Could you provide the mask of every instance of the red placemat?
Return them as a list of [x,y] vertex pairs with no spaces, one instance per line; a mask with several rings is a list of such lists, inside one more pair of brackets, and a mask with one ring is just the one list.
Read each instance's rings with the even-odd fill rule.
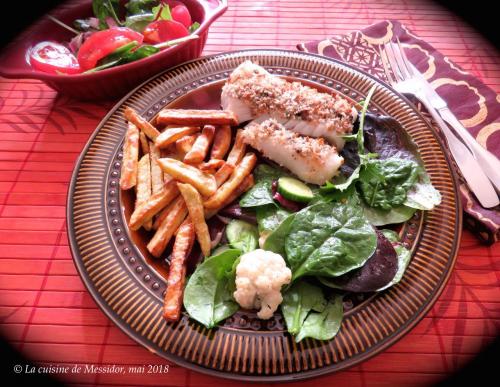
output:
[[[136,344],[111,323],[99,309],[85,289],[75,270],[68,245],[65,222],[66,193],[74,163],[88,138],[112,104],[83,103],[61,97],[38,81],[0,79],[0,328],[3,335],[36,364],[49,364],[69,367],[69,372],[58,376],[72,385],[132,385],[195,386],[206,385],[231,386],[233,382],[206,376],[169,363]],[[348,32],[385,19],[398,19],[417,34],[496,91],[500,92],[499,56],[479,35],[446,11],[432,4],[418,1],[307,1],[307,13],[302,0],[275,1],[232,0],[227,13],[212,26],[205,54],[237,49],[271,47],[294,49],[296,43]],[[500,331],[500,251],[498,244],[488,248],[481,246],[471,234],[465,232],[456,266],[448,285],[432,310],[407,336],[383,353],[347,371],[315,379],[313,383],[364,385],[425,385],[440,379],[457,369],[489,343]],[[124,366],[123,372],[102,373],[90,367],[101,365]],[[171,364],[166,374],[147,366],[156,364]],[[129,368],[143,365],[147,368]]]

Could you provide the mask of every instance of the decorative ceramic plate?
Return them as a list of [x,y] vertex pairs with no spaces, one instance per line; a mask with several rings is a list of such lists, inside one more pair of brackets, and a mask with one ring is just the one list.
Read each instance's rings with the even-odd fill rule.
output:
[[[217,55],[185,63],[151,79],[119,102],[102,121],[84,149],[76,167],[71,183],[67,207],[70,242],[75,263],[86,286],[104,312],[128,335],[150,350],[182,366],[217,376],[242,380],[281,381],[307,378],[343,369],[358,363],[384,350],[404,335],[426,314],[440,294],[449,276],[455,260],[461,232],[461,210],[455,178],[451,171],[450,160],[432,128],[406,99],[376,79],[342,63],[311,54],[274,50],[251,50]],[[165,106],[184,108],[219,108],[221,87],[233,69],[247,58],[257,62],[273,74],[297,80],[323,91],[338,93],[354,101],[361,101],[374,83],[380,85],[371,105],[371,112],[390,115],[399,121],[417,144],[433,185],[442,193],[442,203],[424,216],[420,211],[401,227],[402,242],[412,251],[412,260],[401,282],[386,291],[349,300],[344,305],[346,311],[339,334],[330,341],[304,340],[297,344],[287,332],[280,314],[267,321],[257,319],[255,314],[239,311],[217,328],[208,330],[184,314],[179,323],[167,323],[161,318],[166,268],[150,259],[142,235],[128,231],[127,223],[131,208],[131,198],[119,190],[123,137],[127,127],[123,114],[124,106],[130,106],[150,120]]]

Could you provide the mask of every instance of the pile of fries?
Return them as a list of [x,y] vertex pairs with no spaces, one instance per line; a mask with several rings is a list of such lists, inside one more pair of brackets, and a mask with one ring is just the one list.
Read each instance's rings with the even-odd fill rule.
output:
[[232,113],[218,110],[198,110],[164,109],[157,115],[154,126],[135,111],[127,107],[124,114],[128,124],[124,145],[120,186],[124,191],[135,187],[136,196],[135,207],[129,221],[130,230],[137,230],[142,227],[153,234],[146,248],[157,259],[163,255],[170,240],[175,237],[171,255],[168,283],[164,305],[164,318],[169,321],[176,321],[180,318],[183,292],[186,274],[186,261],[196,238],[205,257],[210,256],[212,245],[206,221],[253,186],[254,182],[252,171],[258,159],[254,153],[246,153],[246,147],[242,140],[241,130],[237,131],[233,142],[231,125],[236,125],[237,121]]

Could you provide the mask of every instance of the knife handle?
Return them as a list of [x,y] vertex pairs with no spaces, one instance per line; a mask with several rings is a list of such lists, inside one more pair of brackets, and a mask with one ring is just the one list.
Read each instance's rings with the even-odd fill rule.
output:
[[468,185],[471,190],[475,195],[480,203],[485,208],[491,208],[497,206],[500,202],[497,194],[493,186],[479,164],[470,151],[456,136],[450,129],[433,106],[431,104],[423,93],[418,93],[421,95],[416,95],[419,100],[423,103],[441,129],[446,138],[451,153],[456,163]]
[[448,108],[439,109],[442,118],[452,126],[465,143],[470,149],[473,155],[479,163],[481,167],[498,192],[500,192],[500,160],[490,152],[481,146],[453,114]]

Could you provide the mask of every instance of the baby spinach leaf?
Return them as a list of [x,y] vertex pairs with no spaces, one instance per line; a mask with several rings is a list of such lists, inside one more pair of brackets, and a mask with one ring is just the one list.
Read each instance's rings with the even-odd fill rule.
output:
[[419,177],[417,183],[408,191],[406,199],[404,203],[406,206],[422,210],[432,210],[436,206],[440,204],[441,200],[441,195],[439,191],[433,187],[429,177],[421,167],[419,173]]
[[340,276],[332,278],[317,277],[322,284],[334,288],[341,289],[345,291],[360,293],[367,292],[372,292],[388,284],[394,277],[398,268],[398,257],[392,243],[379,231],[377,231],[377,247],[375,251],[365,264],[359,268],[350,271]]
[[241,251],[236,249],[228,249],[217,255],[208,258],[198,266],[189,279],[185,288],[183,301],[184,305],[190,317],[196,320],[208,328],[212,328],[219,322],[235,313],[239,308],[232,295],[232,290],[234,290],[235,274],[235,263],[241,254]]
[[328,302],[324,297],[323,292],[320,288],[302,280],[294,284],[284,293],[281,308],[286,324],[288,332],[295,336],[295,341],[299,342],[304,338],[309,337],[320,340],[328,340],[334,337],[337,333],[342,322],[343,314],[342,296],[334,295]]
[[226,226],[226,235],[229,243],[233,248],[241,250],[242,253],[246,253],[252,251],[256,249],[258,245],[259,234],[258,233],[257,227],[247,222],[240,220],[234,219]]
[[138,15],[147,13],[151,13],[152,8],[158,3],[158,0],[130,0],[125,4],[125,8],[127,9],[127,14],[130,15]]
[[127,16],[125,20],[125,26],[134,30],[142,33],[148,24],[152,22],[154,19],[154,15],[151,13],[140,13],[142,14],[130,15],[132,16]]
[[264,243],[264,250],[272,251],[284,257],[286,252],[285,251],[285,239],[289,233],[290,227],[297,213],[293,213],[280,223],[278,227],[267,237]]
[[212,254],[213,256],[218,255],[227,250],[231,249],[232,248],[228,245],[226,244],[216,247],[212,252]]
[[299,281],[292,285],[283,295],[283,301],[281,305],[281,310],[286,323],[287,329],[291,335],[298,335],[304,322],[304,321],[311,310],[319,312],[323,311],[327,303],[322,291],[319,287],[313,285],[305,281]]
[[342,201],[344,202],[350,198],[358,196],[355,185],[351,184],[348,188],[343,191],[338,190],[334,190],[324,193],[320,192],[320,194],[316,196],[310,203],[310,205],[320,202]]
[[391,117],[367,114],[365,124],[365,144],[367,149],[371,152],[377,153],[380,159],[396,158],[415,161],[419,166],[418,175],[418,179],[408,193],[404,205],[422,210],[430,210],[440,203],[441,199],[441,195],[432,185],[429,177],[425,170],[423,161],[416,145],[411,138],[398,121]]
[[404,205],[401,205],[393,207],[389,210],[384,210],[376,208],[370,207],[363,202],[361,203],[365,216],[369,221],[372,225],[377,226],[385,226],[383,225],[402,223],[410,219],[414,214],[417,210],[415,208],[411,208]]
[[394,244],[394,248],[397,254],[398,262],[398,268],[396,273],[394,277],[388,284],[381,288],[376,291],[381,291],[386,289],[398,283],[402,278],[406,269],[410,262],[411,256],[411,252],[402,245],[398,243]]
[[[153,8],[158,4],[158,0],[129,0],[125,5],[127,12],[127,16],[125,20],[125,26],[135,30],[135,31],[142,32],[148,24],[155,20],[156,14],[153,12]],[[157,8],[156,13],[161,9]],[[169,9],[166,11],[169,12]]]
[[265,206],[260,206],[256,208],[256,214],[259,232],[261,233],[274,231],[281,223],[285,219],[292,213],[284,209],[277,205],[267,205]]
[[282,176],[287,176],[282,170],[266,164],[259,164],[254,172],[255,182],[254,186],[243,196],[239,203],[241,207],[253,207],[266,205],[275,203],[272,194],[272,182]]
[[[278,228],[275,232],[279,231],[284,234],[284,245],[287,261],[293,273],[293,280],[305,275],[316,275],[330,277],[338,276],[363,265],[375,250],[377,243],[377,237],[374,229],[365,217],[362,209],[357,198],[351,198],[345,203],[334,202],[330,203],[319,203],[306,208],[294,214],[294,218],[287,218]],[[266,242],[273,236],[273,232]]]
[[414,161],[394,158],[379,160],[370,160],[366,162],[365,166],[360,174],[360,182],[359,187],[361,196],[365,201],[368,206],[385,210],[389,210],[393,207],[403,204],[405,202],[408,190],[414,185],[417,180],[418,174],[418,166]]
[[274,202],[271,191],[272,180],[270,181],[265,181],[257,182],[241,199],[239,203],[242,208],[262,206],[267,205],[275,203]]
[[330,340],[338,333],[343,319],[343,311],[342,296],[338,295],[334,295],[324,308],[324,310],[319,313],[310,313],[305,320],[298,334],[294,340],[298,342],[307,337],[313,338],[319,340]]

